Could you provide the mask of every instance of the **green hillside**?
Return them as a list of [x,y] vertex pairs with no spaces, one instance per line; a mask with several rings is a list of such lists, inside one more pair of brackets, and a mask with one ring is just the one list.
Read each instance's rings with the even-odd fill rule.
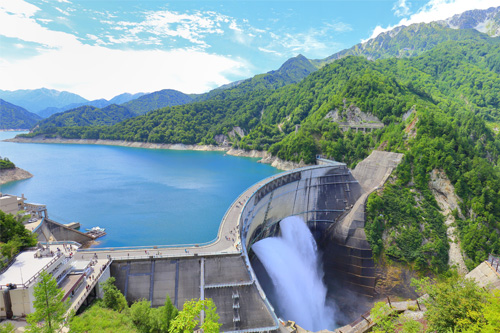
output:
[[60,113],[55,114],[39,122],[34,130],[48,132],[53,131],[53,128],[58,127],[89,126],[112,125],[121,121],[135,116],[135,114],[125,107],[114,104],[101,109],[91,106],[84,106]]
[[192,101],[192,97],[181,92],[174,90],[168,89],[163,90],[144,95],[138,98],[122,104],[121,105],[128,109],[137,115],[140,115],[149,112],[149,111],[170,106],[180,105],[188,103]]
[[24,108],[12,104],[0,99],[0,129],[29,129],[34,126],[36,122],[43,118],[41,117],[24,109]]
[[219,99],[235,98],[255,91],[274,90],[287,85],[299,82],[310,74],[319,68],[310,60],[300,54],[297,56],[289,59],[277,70],[262,74],[257,75],[251,78],[233,83],[213,90],[207,93],[196,96],[194,100],[196,102]]

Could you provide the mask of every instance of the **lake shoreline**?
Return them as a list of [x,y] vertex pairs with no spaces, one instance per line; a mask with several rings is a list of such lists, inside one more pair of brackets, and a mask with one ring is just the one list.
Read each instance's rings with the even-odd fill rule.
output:
[[27,171],[17,167],[16,167],[12,169],[4,169],[0,170],[0,185],[3,185],[10,182],[27,179],[33,177],[33,175]]
[[126,147],[152,149],[184,150],[201,151],[214,151],[225,152],[227,155],[243,157],[260,158],[259,163],[269,164],[274,167],[280,170],[286,171],[297,168],[307,166],[306,164],[286,161],[271,155],[269,152],[253,150],[247,151],[240,149],[235,149],[231,147],[226,147],[210,145],[198,145],[176,144],[151,143],[141,142],[133,142],[121,140],[82,139],[43,138],[38,137],[32,138],[15,137],[10,139],[2,140],[6,142],[29,143],[69,144],[82,144],[118,146]]

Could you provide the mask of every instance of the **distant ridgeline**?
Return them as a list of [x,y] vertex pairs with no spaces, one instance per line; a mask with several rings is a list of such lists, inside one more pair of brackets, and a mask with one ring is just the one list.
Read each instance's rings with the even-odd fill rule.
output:
[[32,128],[41,118],[41,117],[24,109],[24,108],[12,104],[0,99],[0,129],[24,129],[26,130]]
[[353,167],[374,149],[405,153],[405,157],[383,190],[371,195],[368,201],[367,235],[377,257],[399,261],[423,271],[443,272],[448,269],[449,249],[445,219],[429,186],[431,171],[436,170],[444,171],[459,198],[459,206],[450,213],[456,218],[459,238],[469,269],[484,260],[490,252],[500,253],[500,141],[496,134],[500,121],[500,39],[471,29],[450,29],[445,24],[431,23],[398,28],[364,44],[322,60],[309,60],[302,56],[291,59],[277,71],[264,74],[192,98],[190,103],[158,109],[111,125],[96,123],[91,126],[76,121],[62,127],[49,119],[26,136],[123,140],[158,143],[209,144],[228,144],[243,149],[265,150],[283,159],[297,162],[314,163],[316,154],[322,154]]

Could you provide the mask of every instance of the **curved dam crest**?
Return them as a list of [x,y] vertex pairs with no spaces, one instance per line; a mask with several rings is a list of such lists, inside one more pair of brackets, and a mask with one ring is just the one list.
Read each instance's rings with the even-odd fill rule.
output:
[[[253,196],[249,198],[241,215],[241,233],[244,255],[250,268],[256,262],[252,247],[255,243],[264,238],[277,236],[281,233],[279,222],[289,216],[298,216],[302,218],[314,236],[323,254],[322,262],[325,273],[324,280],[327,286],[329,297],[336,300],[339,305],[349,303],[349,299],[364,300],[374,299],[376,279],[372,253],[364,231],[364,215],[366,199],[372,191],[383,185],[402,158],[403,154],[375,151],[351,172],[344,163],[333,162],[322,165],[294,170],[275,177],[259,189]],[[342,325],[351,321],[354,317],[342,316],[337,319],[337,324]],[[267,277],[257,276],[258,281],[262,280],[266,281]],[[339,290],[349,291],[347,294],[338,294]],[[346,309],[352,311],[351,304],[347,304]],[[355,311],[365,312],[354,306]],[[291,293],[301,291],[292,289]]]

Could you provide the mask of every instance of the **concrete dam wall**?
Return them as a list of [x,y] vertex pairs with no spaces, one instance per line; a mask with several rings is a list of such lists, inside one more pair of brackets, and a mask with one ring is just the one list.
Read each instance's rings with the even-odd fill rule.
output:
[[153,307],[161,306],[165,303],[166,295],[169,295],[175,306],[180,309],[186,301],[197,298],[203,299],[210,298],[215,302],[222,326],[220,331],[231,332],[265,332],[274,330],[277,324],[275,318],[266,305],[249,273],[244,261],[239,253],[231,255],[187,256],[182,257],[160,258],[151,257],[150,259],[134,260],[121,259],[113,261],[111,265],[111,276],[116,277],[116,285],[130,303],[143,299],[150,300]]
[[241,236],[243,247],[249,266],[254,256],[251,245],[264,238],[280,235],[279,222],[286,217],[293,215],[301,216],[317,240],[319,248],[323,251],[323,266],[325,273],[325,281],[330,292],[340,286],[361,295],[373,297],[375,289],[375,267],[370,246],[367,241],[364,231],[364,213],[367,196],[374,190],[383,184],[402,158],[402,154],[374,151],[370,157],[361,162],[352,173],[345,164],[334,162],[322,165],[298,169],[273,177],[249,198],[240,216]]

